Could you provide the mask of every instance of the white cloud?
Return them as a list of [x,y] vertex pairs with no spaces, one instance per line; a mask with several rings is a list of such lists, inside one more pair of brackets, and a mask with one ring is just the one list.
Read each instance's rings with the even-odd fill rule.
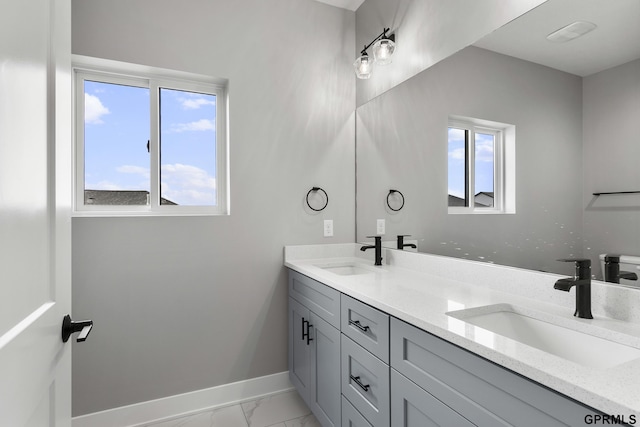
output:
[[162,193],[162,197],[172,201],[181,205],[211,205],[215,203],[216,199],[216,180],[206,171],[195,166],[181,164],[166,164],[161,166]]
[[116,171],[120,173],[131,174],[138,174],[146,178],[149,178],[150,174],[150,172],[149,168],[139,167],[141,166],[127,165],[123,165],[116,168]]
[[475,155],[476,161],[487,162],[494,162],[494,150],[493,141],[476,141],[476,146],[475,144],[476,151]]
[[448,154],[449,158],[457,160],[464,160],[465,158],[465,149],[463,148],[458,148],[448,152]]
[[211,105],[215,106],[216,104],[215,98],[211,99],[211,100],[203,98],[181,98],[180,100],[184,109],[198,109],[203,106],[207,105]]
[[184,123],[171,124],[171,132],[199,131],[215,131],[215,121],[213,120],[202,119],[194,122]]
[[125,189],[121,186],[112,182],[105,180],[103,180],[95,184],[87,183],[86,182],[85,187],[86,189],[95,190],[113,190],[111,191],[119,190],[123,190]]
[[102,116],[106,115],[110,113],[109,109],[104,106],[101,101],[97,96],[85,93],[85,123],[94,124],[103,124]]

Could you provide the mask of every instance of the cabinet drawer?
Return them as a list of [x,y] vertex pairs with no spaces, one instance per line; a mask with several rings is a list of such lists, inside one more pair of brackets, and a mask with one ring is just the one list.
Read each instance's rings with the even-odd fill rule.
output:
[[341,298],[341,331],[363,347],[388,364],[389,362],[389,316],[385,313],[365,304],[346,295],[342,294]]
[[343,395],[342,400],[342,427],[372,427],[370,423],[351,405],[347,399]]
[[377,358],[343,334],[341,338],[342,350],[342,377],[341,381],[342,393],[349,401],[369,422],[373,427],[389,427],[390,423],[389,406],[389,366]]
[[391,322],[391,366],[434,396],[477,425],[490,427],[511,425],[536,427],[547,426],[583,425],[586,414],[598,414],[595,410],[564,396],[428,333],[392,317]]
[[442,426],[473,427],[474,425],[459,414],[408,379],[391,368],[391,424],[395,427],[437,427]]
[[339,319],[340,313],[340,293],[336,290],[325,285],[299,273],[293,270],[289,270],[289,295],[308,308],[337,329],[341,328]]

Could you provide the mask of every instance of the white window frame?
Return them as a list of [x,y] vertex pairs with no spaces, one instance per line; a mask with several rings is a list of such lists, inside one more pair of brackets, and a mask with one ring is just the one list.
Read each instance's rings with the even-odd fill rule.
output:
[[[230,211],[229,188],[228,124],[227,113],[228,107],[227,80],[183,72],[76,55],[73,55],[74,84],[75,176],[74,216],[172,216],[205,215],[228,215]],[[84,80],[148,88],[150,95],[150,172],[149,205],[88,205],[84,203],[85,179],[84,150]],[[159,92],[160,88],[202,93],[216,96],[216,206],[160,205],[160,167]]]
[[[467,154],[466,159],[468,195],[468,206],[448,206],[448,214],[506,214],[515,213],[515,126],[491,121],[459,116],[449,116],[447,129],[451,127],[466,130],[469,134],[466,147]],[[494,135],[494,205],[490,207],[475,207],[475,196],[477,192],[475,188],[475,133]]]

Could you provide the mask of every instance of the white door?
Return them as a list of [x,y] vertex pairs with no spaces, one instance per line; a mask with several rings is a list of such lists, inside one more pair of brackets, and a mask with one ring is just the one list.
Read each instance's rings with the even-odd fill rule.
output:
[[64,315],[70,312],[71,270],[70,216],[71,172],[70,0],[0,0],[0,425],[10,427],[33,426],[71,426],[71,345],[61,343],[61,327]]

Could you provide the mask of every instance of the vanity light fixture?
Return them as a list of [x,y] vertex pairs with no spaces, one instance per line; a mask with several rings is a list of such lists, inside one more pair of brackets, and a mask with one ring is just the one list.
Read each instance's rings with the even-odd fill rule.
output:
[[597,25],[590,22],[582,21],[577,21],[553,32],[546,37],[549,41],[557,43],[562,43],[570,41],[576,38],[580,37],[589,32],[595,29]]
[[[360,79],[370,79],[374,63],[378,65],[386,65],[392,62],[392,56],[395,50],[395,34],[387,35],[389,28],[385,28],[382,33],[369,43],[361,52],[361,56],[357,58],[353,65],[357,76]],[[374,58],[370,58],[366,51],[373,45],[372,51]]]

